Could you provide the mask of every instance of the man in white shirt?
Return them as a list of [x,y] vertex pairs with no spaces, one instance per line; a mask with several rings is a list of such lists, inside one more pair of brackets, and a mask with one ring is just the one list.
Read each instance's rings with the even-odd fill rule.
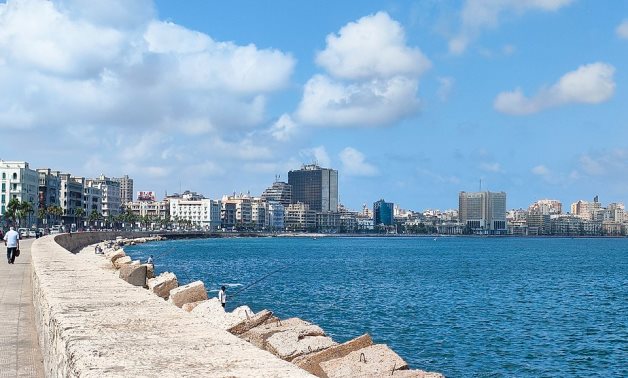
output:
[[223,308],[225,308],[226,302],[226,287],[224,286],[222,286],[218,294],[218,298]]
[[15,257],[15,253],[19,248],[19,235],[14,229],[14,227],[10,227],[10,229],[4,237],[4,241],[7,248],[7,258],[9,264],[14,264]]

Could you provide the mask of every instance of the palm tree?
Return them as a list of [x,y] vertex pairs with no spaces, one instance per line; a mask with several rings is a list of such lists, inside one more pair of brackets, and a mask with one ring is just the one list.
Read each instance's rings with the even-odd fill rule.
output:
[[20,202],[18,201],[19,204],[17,210],[15,214],[18,220],[18,225],[21,226],[22,222],[22,220],[26,219],[28,216],[34,212],[33,207],[31,203],[26,201]]
[[85,214],[85,211],[82,207],[80,208],[75,209],[74,216],[75,214],[75,222],[77,225],[77,231],[79,228],[79,224],[78,220],[82,220]]
[[47,217],[48,213],[48,209],[45,207],[40,207],[37,212],[38,224],[43,224]]
[[89,216],[89,221],[93,223],[91,224],[94,226],[96,226],[96,222],[101,219],[102,215],[96,210],[92,210],[92,211]]
[[20,206],[20,201],[16,198],[12,198],[7,205],[5,212],[5,216],[15,224],[18,218],[18,213]]
[[50,215],[54,218],[55,222],[53,223],[58,223],[59,221],[59,216],[60,218],[63,214],[63,209],[59,206],[52,205],[48,207],[48,214]]

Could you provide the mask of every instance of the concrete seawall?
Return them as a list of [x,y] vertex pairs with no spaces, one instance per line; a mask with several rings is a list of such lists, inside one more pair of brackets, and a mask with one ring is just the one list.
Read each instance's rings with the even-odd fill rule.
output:
[[[141,288],[135,287],[118,278],[117,273],[110,269],[102,258],[91,253],[73,253],[90,244],[120,236],[128,236],[123,233],[95,233],[50,236],[38,239],[32,244],[33,284],[34,305],[40,345],[44,361],[45,375],[51,377],[301,377],[312,377],[308,373],[224,331],[213,328],[201,319],[182,310]],[[144,235],[133,233],[135,237]]]

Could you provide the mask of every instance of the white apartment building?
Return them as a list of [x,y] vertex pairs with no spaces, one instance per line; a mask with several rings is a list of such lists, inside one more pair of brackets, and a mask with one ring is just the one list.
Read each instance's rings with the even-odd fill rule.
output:
[[37,210],[39,206],[39,176],[37,171],[30,169],[28,162],[10,161],[0,160],[0,215],[4,215],[6,211],[6,207],[11,199],[17,199],[21,202],[29,202],[33,208],[33,212],[27,215],[24,226],[31,226],[36,224],[37,214]]
[[268,203],[260,198],[253,198],[251,201],[251,218],[255,228],[259,230],[267,228],[269,223],[268,214]]
[[179,198],[169,198],[169,209],[171,218],[174,222],[181,221],[189,221],[192,225],[202,227],[202,228],[214,230],[219,228],[221,223],[220,217],[221,205],[220,201],[208,199],[190,200]]
[[85,217],[89,218],[94,211],[102,216],[102,192],[100,188],[94,187],[84,186],[84,195],[83,202],[85,213]]
[[121,196],[120,183],[101,174],[98,178],[86,180],[86,186],[93,187],[100,189],[102,194],[102,213],[104,217],[113,216],[117,215],[121,213]]
[[272,231],[283,231],[285,228],[285,208],[281,202],[275,201],[268,201],[268,228]]
[[238,194],[240,195],[223,196],[222,203],[227,204],[235,204],[235,223],[242,225],[248,225],[252,224],[253,220],[252,213],[252,199],[250,195]]

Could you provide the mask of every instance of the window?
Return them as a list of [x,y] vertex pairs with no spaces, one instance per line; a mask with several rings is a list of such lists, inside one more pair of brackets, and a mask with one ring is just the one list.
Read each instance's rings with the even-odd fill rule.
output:
[[13,178],[14,180],[17,179],[17,173],[13,173]]
[[6,174],[4,171],[2,174],[2,179],[5,180],[6,178]]
[[6,197],[5,194],[2,194],[1,198],[1,202],[3,205],[6,201]]
[[2,183],[2,192],[6,191],[6,184],[4,183]]

